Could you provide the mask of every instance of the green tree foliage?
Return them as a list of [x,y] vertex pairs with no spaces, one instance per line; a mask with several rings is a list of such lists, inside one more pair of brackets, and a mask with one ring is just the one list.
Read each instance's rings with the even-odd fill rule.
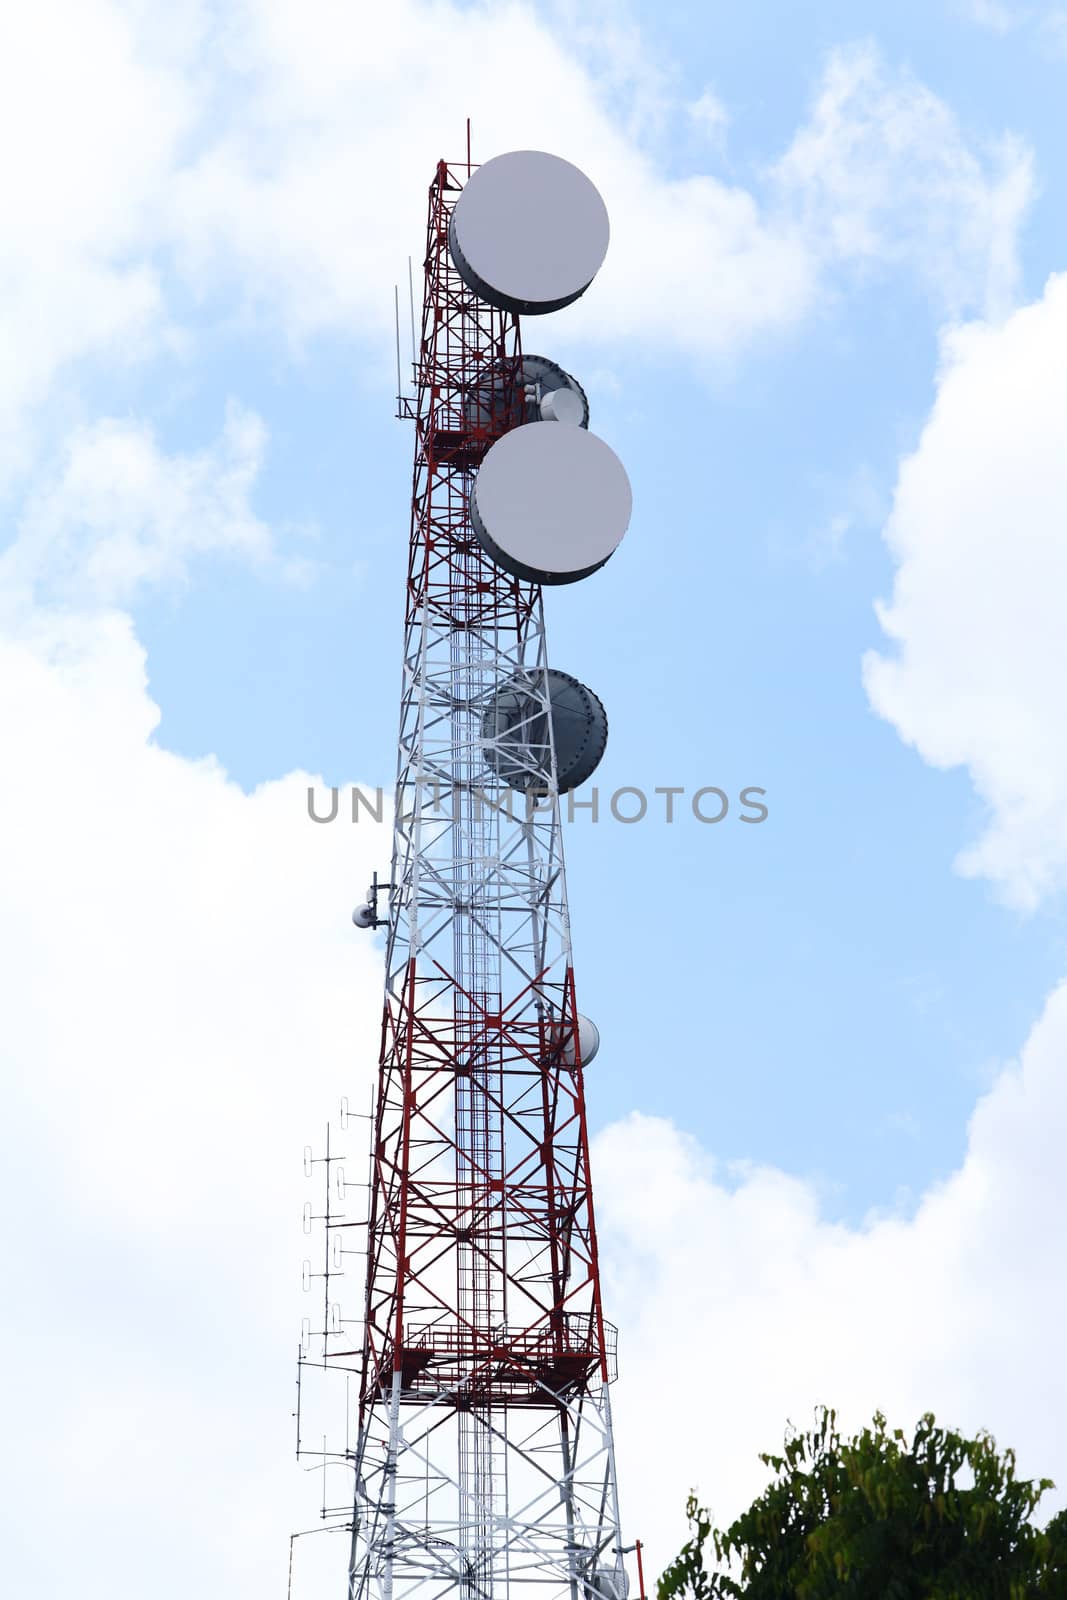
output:
[[[937,1426],[931,1414],[924,1415],[909,1446],[901,1429],[889,1434],[880,1412],[858,1436],[843,1442],[836,1428],[836,1412],[821,1408],[812,1432],[788,1436],[782,1455],[760,1455],[776,1476],[767,1489],[724,1533],[714,1528],[709,1514],[691,1495],[687,1507],[692,1536],[658,1582],[658,1600],[910,1600],[1067,1600],[1067,1512],[1061,1513],[1042,1531],[1029,1521],[1051,1480],[1017,1480],[1013,1451],[998,1455],[993,1438],[982,1432],[972,1441]],[[708,1571],[704,1556],[710,1536],[717,1570]]]

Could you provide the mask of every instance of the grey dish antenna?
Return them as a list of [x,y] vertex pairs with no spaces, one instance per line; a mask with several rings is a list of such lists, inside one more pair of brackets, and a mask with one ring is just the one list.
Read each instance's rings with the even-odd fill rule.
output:
[[629,479],[618,457],[604,441],[579,426],[543,426],[531,423],[514,428],[491,445],[477,474],[470,500],[471,522],[478,539],[497,566],[521,580],[548,585],[568,584],[592,574],[610,558],[626,531],[633,505]]
[[597,189],[579,168],[561,158],[539,151],[515,151],[494,158],[474,171],[456,202],[449,224],[449,245],[453,262],[467,286],[486,303],[515,314],[543,314],[569,305],[585,291],[602,264],[608,247],[610,229],[607,210]]
[[[579,1013],[576,1017],[578,1036],[578,1048],[583,1067],[588,1066],[598,1052],[600,1045],[600,1037],[599,1030],[594,1021]],[[562,1058],[567,1065],[572,1066],[576,1065],[576,1054],[572,1037],[567,1037],[563,1043]]]
[[555,748],[558,790],[564,794],[588,780],[602,757],[607,741],[607,715],[599,698],[576,678],[551,668],[544,673],[546,696],[536,678],[519,673],[496,689],[482,717],[482,738],[486,763],[507,785],[521,791],[545,789],[551,773],[551,755],[546,700],[551,721],[551,741]]
[[464,413],[467,426],[495,433],[510,425],[540,421],[564,421],[582,427],[589,426],[589,405],[585,391],[575,377],[546,357],[523,353],[515,378],[509,383],[510,374],[498,363],[484,375],[465,401]]

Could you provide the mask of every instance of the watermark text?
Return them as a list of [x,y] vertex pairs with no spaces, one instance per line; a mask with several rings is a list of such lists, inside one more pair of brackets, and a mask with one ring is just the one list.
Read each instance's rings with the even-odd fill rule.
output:
[[[712,826],[731,818],[753,826],[768,820],[767,789],[750,784],[733,793],[712,784],[691,791],[680,785],[653,786],[622,785],[609,794],[594,785],[559,796],[560,816],[570,824],[580,820],[596,824],[608,820],[626,826],[650,820],[672,824],[685,819]],[[506,787],[490,790],[474,786],[450,785],[433,778],[407,784],[403,810],[413,811],[418,800],[423,815],[431,817],[469,816],[477,820],[488,812],[497,811],[511,820],[525,820],[552,812],[556,797],[544,790],[517,791]],[[381,787],[368,791],[351,785],[347,802],[342,803],[342,790],[336,786],[321,790],[307,786],[307,815],[317,825],[339,820],[382,822],[387,818],[387,792]]]

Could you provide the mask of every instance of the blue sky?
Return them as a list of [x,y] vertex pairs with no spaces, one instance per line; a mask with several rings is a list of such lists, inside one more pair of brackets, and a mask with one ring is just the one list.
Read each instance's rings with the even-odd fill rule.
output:
[[[222,1406],[229,1441],[265,1462],[227,1532],[211,1508],[229,1495],[222,1456],[198,1488],[193,1424],[173,1468],[204,1522],[188,1560],[231,1600],[275,1569],[244,1570],[242,1546],[263,1517],[299,1521],[273,1416],[283,1421],[300,1303],[279,1285],[305,1248],[284,1219],[300,1216],[299,1151],[344,1093],[361,1097],[371,1079],[381,953],[347,918],[389,845],[365,824],[315,829],[305,817],[306,783],[388,785],[394,765],[412,432],[393,418],[392,289],[421,251],[426,187],[438,156],[458,157],[469,112],[477,159],[526,143],[575,159],[603,189],[614,227],[609,263],[577,308],[524,326],[524,344],[576,373],[634,484],[635,515],[622,548],[595,580],[547,595],[552,659],[601,694],[612,728],[597,786],[765,788],[766,823],[575,820],[566,834],[579,996],[605,1041],[589,1080],[609,1275],[635,1376],[619,1389],[620,1468],[666,1560],[686,1490],[697,1478],[726,1510],[787,1413],[831,1394],[857,1409],[934,1407],[1033,1447],[1022,1469],[1059,1475],[1052,1329],[1063,1308],[1052,1225],[1062,1182],[1067,765],[1061,727],[1064,296],[1048,280],[1067,266],[1063,95],[1067,10],[996,3],[541,7],[398,4],[369,23],[332,0],[176,4],[165,19],[137,0],[51,0],[8,28],[6,102],[23,156],[8,176],[7,395],[0,400],[0,638],[5,654],[3,801],[11,1080],[19,1109],[8,1153],[15,1210],[79,1241],[69,1287],[43,1280],[28,1229],[13,1230],[19,1271],[108,1379],[75,1378],[72,1424],[49,1399],[49,1362],[71,1356],[46,1342],[23,1419],[42,1455],[93,1439],[101,1481],[132,1494],[146,1413],[173,1422]],[[747,1412],[716,1390],[698,1427],[670,1435],[671,1470],[645,1481],[640,1383],[655,1371],[663,1327],[687,1318],[764,1397]],[[967,1348],[912,1347],[893,1325],[878,1356],[821,1368],[820,1307],[854,1297],[862,1325],[924,1295]],[[1034,1305],[1027,1384],[1006,1378],[1023,1347],[990,1306]],[[25,1512],[21,1571],[42,1596],[60,1590]],[[811,1329],[787,1360],[767,1334],[786,1316]],[[138,1593],[136,1538],[117,1593]],[[259,1329],[235,1357],[232,1326]]]

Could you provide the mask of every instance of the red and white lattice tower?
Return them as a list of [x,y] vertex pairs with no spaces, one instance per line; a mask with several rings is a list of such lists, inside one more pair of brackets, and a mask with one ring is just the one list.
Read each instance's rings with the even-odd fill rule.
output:
[[363,1338],[358,1349],[327,1313],[324,1362],[358,1372],[358,1424],[346,1455],[354,1474],[348,1600],[460,1596],[464,1600],[625,1600],[628,1588],[618,1504],[609,1393],[616,1374],[616,1333],[601,1304],[583,1073],[598,1036],[577,1010],[558,798],[592,772],[607,737],[602,705],[578,680],[549,668],[541,587],[585,577],[608,558],[627,526],[630,490],[621,464],[589,430],[583,389],[552,361],[522,353],[518,314],[556,309],[586,289],[607,247],[607,217],[594,186],[571,164],[537,152],[516,152],[475,168],[439,163],[430,186],[422,318],[415,363],[416,400],[401,403],[416,429],[393,855],[387,913],[374,894],[356,922],[387,928],[385,1009],[372,1139]]

